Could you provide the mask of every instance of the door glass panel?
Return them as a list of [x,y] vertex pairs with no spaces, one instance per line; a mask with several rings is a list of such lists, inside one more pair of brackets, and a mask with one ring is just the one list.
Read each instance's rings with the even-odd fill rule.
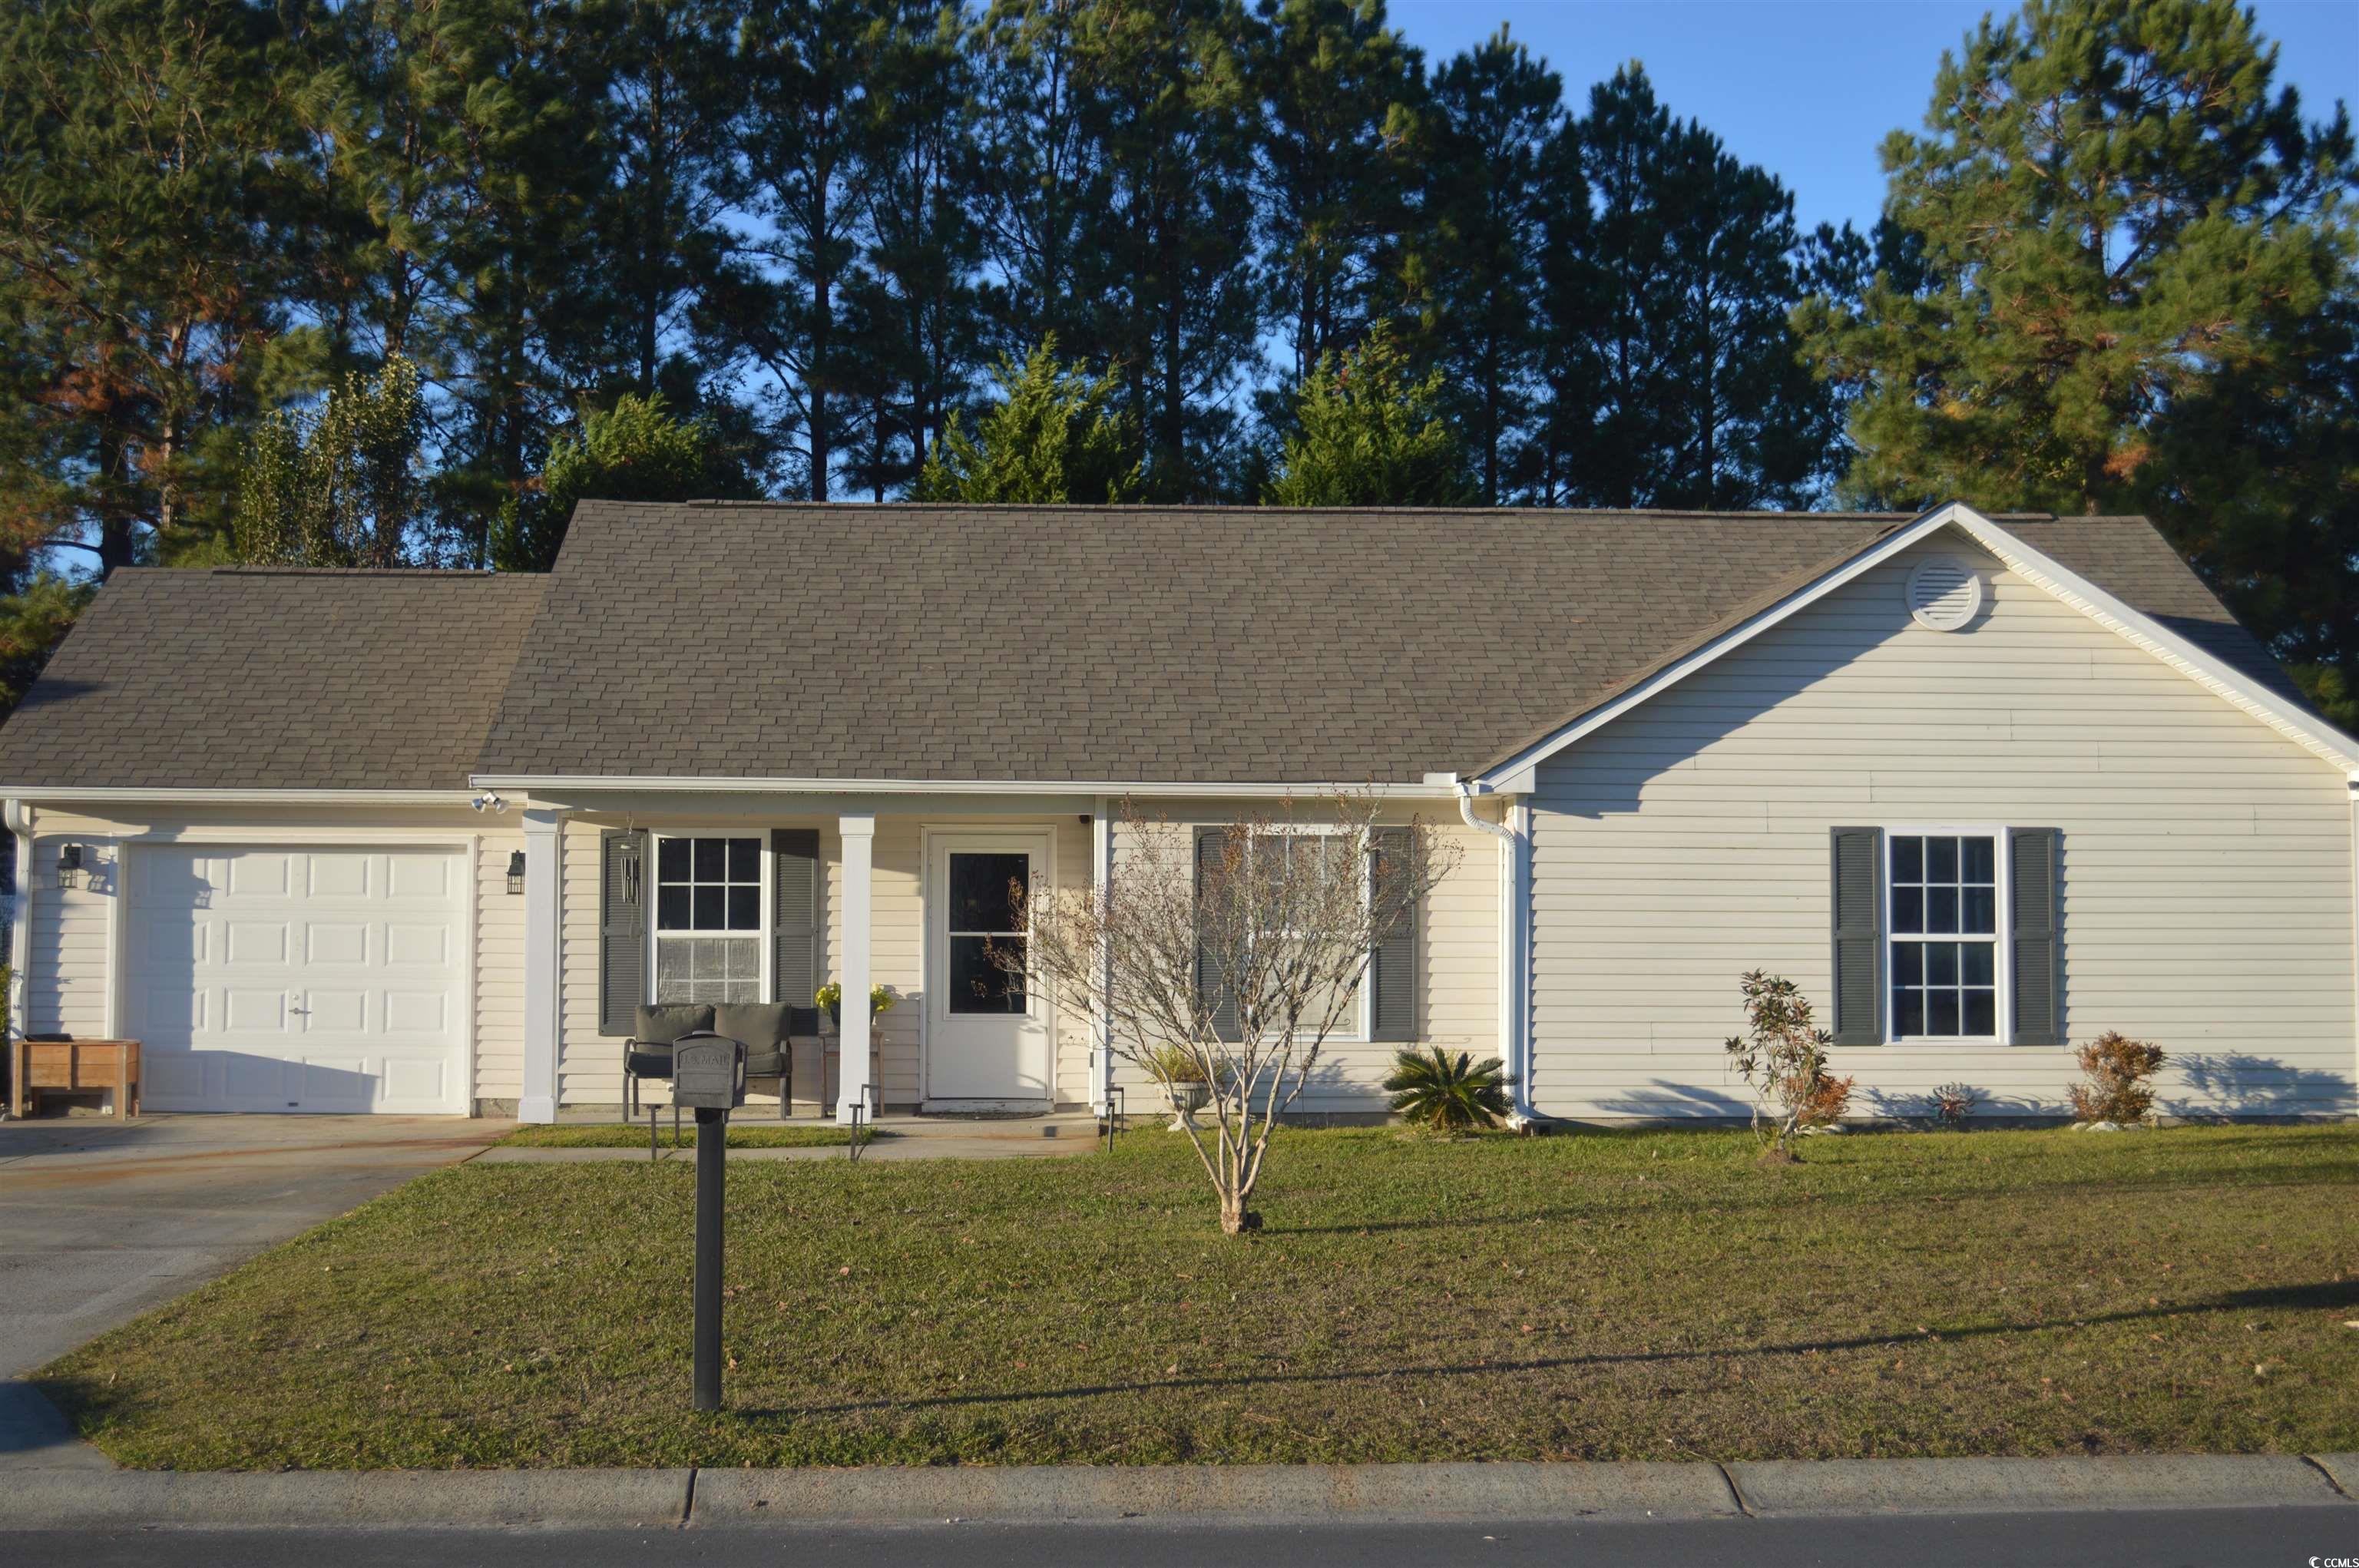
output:
[[1028,1004],[1020,976],[1007,974],[994,962],[986,945],[1013,953],[1020,963],[1027,944],[1023,937],[968,935],[953,935],[950,940],[949,1012],[965,1015],[1024,1014]]
[[1006,933],[1016,930],[1013,891],[1028,886],[1028,855],[1021,853],[951,853],[949,857],[949,931],[955,932]]

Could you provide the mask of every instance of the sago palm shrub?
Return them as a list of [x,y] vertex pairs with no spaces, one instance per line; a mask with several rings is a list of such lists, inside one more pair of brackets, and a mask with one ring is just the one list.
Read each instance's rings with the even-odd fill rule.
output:
[[1503,1062],[1495,1056],[1475,1062],[1468,1052],[1451,1053],[1436,1046],[1419,1050],[1405,1050],[1397,1054],[1394,1069],[1382,1086],[1390,1094],[1390,1108],[1412,1126],[1447,1135],[1463,1134],[1497,1125],[1509,1116],[1512,1079],[1505,1074]]

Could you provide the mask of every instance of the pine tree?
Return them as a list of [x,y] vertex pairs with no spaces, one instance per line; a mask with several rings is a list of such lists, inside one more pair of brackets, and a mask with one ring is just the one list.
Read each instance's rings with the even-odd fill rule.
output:
[[1096,333],[1147,440],[1148,494],[1170,501],[1207,499],[1222,491],[1221,463],[1244,379],[1256,363],[1259,321],[1252,267],[1252,169],[1256,108],[1248,76],[1251,23],[1237,0],[1098,0],[1077,16],[1080,121],[1092,144],[1098,180],[1087,208],[1078,286],[1099,309]]
[[226,520],[222,463],[234,429],[255,412],[268,360],[290,334],[280,195],[300,157],[282,76],[273,68],[287,44],[278,11],[218,0],[72,0],[9,7],[0,23],[0,399],[11,411],[0,448],[0,520],[16,548],[37,544],[85,555],[99,572],[185,549]]
[[1983,507],[2095,512],[2148,507],[2183,552],[2277,648],[2308,662],[2354,668],[2348,507],[2301,445],[2337,440],[2333,406],[2354,245],[2346,206],[2356,171],[2347,117],[2306,124],[2293,91],[2273,86],[2277,52],[2233,0],[2030,0],[2014,18],[1984,22],[1941,62],[1923,133],[1886,140],[1887,213],[1922,256],[1919,277],[1877,276],[1854,310],[1818,302],[1799,317],[1821,372],[1856,393],[1848,424],[1860,453],[1846,483],[1854,495],[1903,505],[1955,497]]
[[915,500],[990,504],[1113,504],[1136,499],[1142,486],[1140,446],[1135,419],[1117,407],[1117,384],[1112,376],[1092,376],[1082,365],[1060,363],[1053,340],[1043,340],[1021,365],[1003,359],[998,374],[1000,400],[984,411],[973,437],[954,419],[912,489]]
[[1423,77],[1422,57],[1386,25],[1384,0],[1262,0],[1257,11],[1266,32],[1253,66],[1263,117],[1257,159],[1260,256],[1268,318],[1287,346],[1280,397],[1332,353],[1353,345],[1382,303],[1408,218],[1413,131]]
[[990,343],[1002,354],[1023,354],[1052,336],[1084,363],[1103,364],[1108,354],[1099,337],[1100,312],[1082,290],[1080,275],[1090,212],[1102,196],[1099,150],[1084,123],[1082,61],[1078,19],[1093,0],[993,0],[984,20],[969,32],[968,49],[977,93],[975,212],[983,227],[989,266],[999,280],[984,296]]
[[732,175],[722,190],[759,223],[737,247],[751,262],[725,271],[707,299],[742,353],[776,383],[787,402],[809,499],[827,500],[850,432],[858,365],[847,329],[847,295],[860,285],[864,132],[868,114],[869,28],[890,0],[754,0],[745,23],[737,68],[745,79],[746,102],[735,136]]
[[1481,502],[1500,505],[1512,490],[1514,459],[1531,405],[1538,341],[1538,264],[1544,232],[1543,164],[1563,122],[1561,79],[1543,62],[1535,59],[1503,28],[1484,44],[1445,63],[1431,81],[1429,157],[1418,231],[1405,281],[1409,299],[1421,310],[1427,352],[1445,371],[1458,406],[1458,422],[1474,456]]
[[1440,506],[1465,505],[1473,495],[1463,442],[1445,414],[1443,376],[1438,368],[1416,380],[1388,323],[1378,322],[1353,351],[1324,356],[1300,387],[1280,472],[1266,488],[1267,504],[1285,506]]

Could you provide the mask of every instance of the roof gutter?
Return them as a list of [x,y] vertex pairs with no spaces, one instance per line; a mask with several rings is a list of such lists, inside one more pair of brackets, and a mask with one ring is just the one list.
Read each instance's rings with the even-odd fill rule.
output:
[[1371,794],[1380,799],[1447,800],[1452,797],[1451,784],[1430,780],[1421,783],[1060,780],[945,780],[842,778],[755,778],[608,775],[519,775],[483,773],[470,778],[474,789],[526,794],[559,794],[585,791],[625,791],[652,793],[880,795],[1082,795],[1135,799],[1232,797],[1267,799]]
[[[1509,1078],[1510,1124],[1520,1131],[1538,1119],[1529,1102],[1524,1022],[1526,1011],[1522,977],[1528,970],[1521,959],[1528,905],[1526,889],[1529,862],[1527,834],[1506,823],[1495,823],[1477,814],[1473,808],[1474,792],[1469,782],[1451,775],[1451,781],[1464,823],[1499,841],[1500,850],[1498,933],[1499,992],[1498,1000],[1499,1054]],[[1520,801],[1508,802],[1511,818],[1528,811]]]
[[463,806],[470,803],[472,791],[465,789],[301,789],[0,786],[0,791],[26,800],[54,804],[155,803],[170,804],[294,804]]

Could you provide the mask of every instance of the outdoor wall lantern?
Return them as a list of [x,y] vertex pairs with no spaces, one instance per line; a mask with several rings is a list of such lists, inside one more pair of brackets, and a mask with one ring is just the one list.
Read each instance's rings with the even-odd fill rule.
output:
[[526,875],[526,855],[524,850],[512,851],[508,860],[506,875],[506,888],[509,895],[521,895],[525,891]]
[[83,873],[83,846],[77,844],[67,844],[60,846],[57,874],[57,887],[61,889],[72,889],[81,886]]

